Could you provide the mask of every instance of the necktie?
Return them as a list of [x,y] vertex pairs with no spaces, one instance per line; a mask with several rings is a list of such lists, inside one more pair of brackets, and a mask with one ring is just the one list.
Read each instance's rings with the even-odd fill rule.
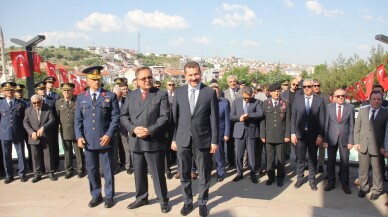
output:
[[306,99],[306,112],[308,116],[311,107],[310,106],[310,97],[306,97],[307,101]]
[[10,101],[9,103],[9,107],[12,108],[13,104],[13,101]]
[[93,106],[95,104],[96,100],[96,95],[98,94],[94,93],[91,95],[93,95],[92,100]]
[[275,101],[274,103],[274,107],[276,107],[278,103],[278,101]]
[[372,114],[370,118],[370,123],[373,124],[375,119],[375,114],[376,110],[373,109],[372,112]]
[[233,94],[232,97],[234,101],[236,98],[236,93],[234,89],[233,91]]
[[144,101],[145,100],[148,93],[149,92],[145,92],[145,90],[142,94],[142,100]]
[[68,109],[69,107],[70,101],[66,101],[66,105]]
[[168,94],[168,100],[171,105],[173,103],[173,99],[172,92],[169,91]]
[[244,102],[243,107],[244,113],[247,114],[248,112],[248,106],[249,106],[248,102]]
[[342,118],[341,106],[339,104],[338,109],[338,113],[337,118],[339,124]]
[[40,109],[37,109],[36,113],[37,111],[37,119],[40,124]]
[[190,97],[189,101],[191,114],[193,114],[193,113],[195,106],[195,88],[192,88],[191,91]]

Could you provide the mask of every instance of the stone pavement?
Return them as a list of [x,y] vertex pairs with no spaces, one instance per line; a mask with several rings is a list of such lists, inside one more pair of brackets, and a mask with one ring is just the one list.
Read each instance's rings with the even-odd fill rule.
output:
[[[234,216],[238,217],[261,216],[291,217],[324,216],[330,217],[337,216],[355,217],[378,216],[388,216],[388,208],[383,205],[388,200],[386,195],[382,195],[377,201],[369,201],[369,193],[365,199],[358,198],[357,194],[358,190],[355,186],[351,185],[352,195],[345,195],[337,179],[337,188],[328,193],[323,191],[325,181],[323,178],[324,174],[319,174],[317,178],[319,191],[312,192],[306,182],[300,189],[294,189],[293,185],[296,181],[294,164],[288,163],[286,169],[287,175],[285,185],[279,188],[275,184],[271,186],[264,185],[268,177],[260,177],[258,184],[252,184],[247,173],[245,179],[235,183],[231,181],[235,175],[235,169],[228,170],[228,176],[222,183],[217,183],[214,172],[213,173],[210,191],[210,199],[208,203],[209,216]],[[161,214],[159,205],[156,201],[151,176],[149,176],[150,195],[149,193],[150,205],[133,210],[127,210],[127,205],[135,200],[134,175],[128,175],[123,171],[115,176],[116,188],[115,206],[107,210],[102,204],[94,208],[89,208],[87,204],[90,200],[89,187],[87,178],[80,179],[76,177],[66,180],[63,173],[58,173],[59,177],[58,181],[54,182],[46,178],[35,184],[31,183],[32,174],[28,175],[29,179],[28,183],[21,183],[18,179],[7,185],[0,181],[0,216],[23,216],[33,217],[37,216],[58,217],[103,216],[126,217],[137,216],[141,217],[150,216],[180,216],[180,210],[183,205],[179,180],[167,180],[169,192],[171,211],[167,214]],[[357,173],[357,168],[352,167],[350,180],[353,182]],[[199,216],[197,204],[194,204],[194,211],[188,216]],[[198,182],[194,180],[193,185],[195,195],[197,192]]]

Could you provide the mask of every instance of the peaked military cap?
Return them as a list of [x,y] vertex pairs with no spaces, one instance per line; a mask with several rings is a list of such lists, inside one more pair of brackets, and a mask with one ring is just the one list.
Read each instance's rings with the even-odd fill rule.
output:
[[269,86],[268,91],[271,91],[269,92],[275,91],[281,89],[281,84],[279,83],[274,83]]
[[75,84],[73,83],[62,83],[61,86],[62,90],[70,90],[71,88],[75,88]]
[[55,83],[56,81],[56,79],[54,77],[50,76],[48,77],[46,77],[43,81],[47,83],[49,82],[50,83]]
[[100,79],[102,78],[101,74],[101,70],[104,68],[101,66],[91,66],[93,67],[89,67],[82,70],[82,73],[86,74],[87,77],[94,80]]
[[14,90],[16,86],[16,83],[14,82],[3,82],[1,85],[1,86],[3,89],[4,90]]
[[42,82],[39,82],[34,85],[35,89],[45,89],[46,87],[46,82],[44,81],[40,81]]

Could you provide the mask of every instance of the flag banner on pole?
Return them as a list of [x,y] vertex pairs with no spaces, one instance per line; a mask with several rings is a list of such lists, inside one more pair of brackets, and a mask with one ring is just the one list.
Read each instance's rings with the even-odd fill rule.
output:
[[379,82],[382,87],[383,85],[384,91],[384,92],[388,90],[388,78],[386,74],[386,70],[385,69],[384,64],[381,64],[378,68],[377,66],[376,72],[377,70],[377,79]]
[[54,77],[56,81],[55,80],[54,86],[55,88],[59,88],[59,82],[58,77],[57,77],[55,68],[56,68],[54,64],[47,61],[46,60],[47,70],[47,76],[49,76]]
[[42,57],[39,55],[35,53],[33,53],[33,60],[34,72],[36,72],[41,74],[42,73],[40,68],[41,60],[42,62]]
[[19,51],[15,52],[10,52],[10,58],[12,62],[16,77],[19,78],[26,78],[31,76],[29,63],[28,60],[28,56],[26,51]]
[[59,73],[60,73],[62,79],[62,83],[69,83],[69,72],[63,69],[59,69]]

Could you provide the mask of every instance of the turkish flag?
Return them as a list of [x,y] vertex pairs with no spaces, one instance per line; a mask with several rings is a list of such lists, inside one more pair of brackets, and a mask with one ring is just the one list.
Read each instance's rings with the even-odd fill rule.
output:
[[59,82],[58,78],[56,74],[55,68],[56,68],[54,64],[47,61],[46,60],[47,70],[47,76],[50,76],[55,78],[56,82],[55,81],[54,86],[55,88],[59,88]]
[[364,101],[362,102],[366,101],[366,97],[363,90],[362,86],[360,82],[356,82],[355,84],[357,88],[357,92],[361,99],[361,101]]
[[64,83],[69,83],[69,75],[68,77],[69,73],[65,70],[63,69],[59,69],[59,72],[61,76],[63,84]]
[[372,89],[374,81],[374,73],[372,70],[372,72],[362,79],[362,81],[364,84],[366,88],[366,91],[365,96],[369,97],[372,91]]
[[78,81],[77,76],[73,75],[75,74],[70,73],[71,83],[74,83],[75,85],[75,87],[74,94],[77,95],[82,92],[83,92],[83,90],[80,83]]
[[87,86],[87,84],[85,80],[80,79],[80,85],[81,83],[82,92]]
[[379,82],[382,87],[383,85],[384,91],[384,92],[388,90],[388,79],[386,75],[386,71],[384,65],[382,64],[376,69],[377,73],[377,79]]
[[33,58],[34,72],[42,73],[40,69],[40,65],[42,60],[42,57],[39,55],[35,53],[33,53]]
[[10,57],[12,62],[16,77],[19,78],[24,78],[29,77],[31,76],[27,53],[26,51],[18,51],[16,52],[10,52]]
[[346,87],[345,91],[353,96],[357,101],[361,101],[361,99],[354,87],[355,86],[351,86],[347,88]]

